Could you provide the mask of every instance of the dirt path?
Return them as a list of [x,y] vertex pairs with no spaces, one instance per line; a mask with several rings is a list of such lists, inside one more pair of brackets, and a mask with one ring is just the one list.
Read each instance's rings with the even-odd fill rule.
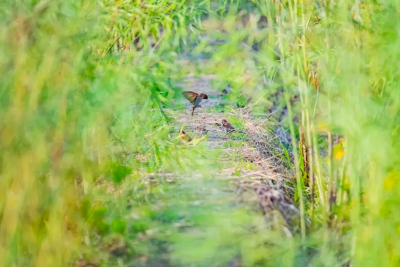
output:
[[[111,206],[110,210],[118,219],[111,227],[118,228],[121,216],[129,234],[114,233],[103,240],[99,240],[99,251],[108,250],[110,257],[108,266],[169,267],[191,266],[198,267],[276,266],[272,262],[280,263],[281,267],[289,265],[278,257],[298,232],[297,226],[298,210],[292,203],[294,191],[291,185],[292,175],[282,154],[281,147],[273,133],[266,125],[265,119],[258,119],[252,116],[250,110],[230,108],[222,109],[217,105],[224,104],[224,97],[212,87],[212,75],[199,78],[189,78],[180,85],[184,89],[209,94],[209,100],[202,102],[192,118],[190,104],[182,96],[182,103],[186,103],[186,110],[172,109],[164,111],[171,120],[173,129],[168,136],[174,141],[158,143],[155,147],[164,160],[164,168],[153,173],[144,167],[139,174],[140,179],[128,180],[117,187],[110,183],[99,184],[99,189],[104,190]],[[195,141],[191,142],[177,141],[177,135],[182,127]],[[237,130],[229,134],[221,125],[223,119],[228,120]],[[86,261],[81,261],[78,266],[100,266],[90,264]]]
[[[282,244],[298,233],[297,224],[298,212],[291,199],[295,192],[291,186],[292,175],[280,150],[280,145],[265,124],[265,120],[252,117],[248,109],[222,109],[217,105],[224,104],[224,97],[212,87],[212,75],[199,78],[190,77],[179,85],[184,89],[208,94],[209,100],[201,103],[201,108],[196,109],[195,116],[191,117],[191,105],[182,96],[182,101],[186,106],[185,110],[164,110],[172,120],[174,130],[169,137],[176,138],[182,127],[188,135],[195,140],[188,142],[181,140],[177,149],[182,157],[193,157],[193,164],[186,165],[178,160],[173,162],[175,168],[179,172],[148,174],[144,181],[149,193],[144,204],[151,211],[150,228],[140,234],[136,247],[143,246],[143,252],[138,252],[141,256],[135,258],[134,265],[141,267],[166,266],[202,266],[228,267],[251,266],[271,266],[271,258],[266,254],[276,257]],[[222,127],[222,119],[228,120],[235,128],[235,132],[229,133]]]
[[[186,113],[180,113],[176,119],[179,127],[184,126],[186,133],[196,138],[206,137],[204,141],[211,150],[221,149],[221,160],[225,161],[223,170],[218,174],[217,179],[230,180],[234,182],[238,189],[237,197],[246,202],[251,206],[258,205],[268,224],[273,223],[280,228],[290,237],[297,230],[293,221],[297,218],[298,211],[291,200],[294,190],[289,186],[292,175],[285,163],[279,144],[272,132],[266,129],[265,122],[252,117],[249,111],[244,109],[239,109],[230,114],[215,111],[215,107],[223,102],[221,93],[212,88],[212,75],[199,78],[190,77],[181,84],[187,90],[208,94],[210,100],[201,102],[202,108],[196,109],[195,116],[190,116],[191,106],[186,100]],[[225,119],[231,122],[230,118],[234,118],[240,122],[234,133],[228,133],[222,125],[222,120]],[[247,162],[251,167],[243,167]]]

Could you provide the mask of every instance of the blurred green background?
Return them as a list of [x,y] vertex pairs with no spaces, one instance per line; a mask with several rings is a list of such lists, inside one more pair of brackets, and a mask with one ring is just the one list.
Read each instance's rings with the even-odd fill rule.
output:
[[[400,83],[400,1],[394,0],[299,0],[225,1],[202,0],[60,1],[4,0],[0,5],[0,266],[400,266],[400,260]],[[284,144],[293,158],[292,166],[296,191],[295,200],[308,224],[292,238],[264,227],[261,212],[241,209],[225,201],[224,184],[211,179],[224,166],[217,151],[211,151],[203,144],[189,148],[170,136],[174,123],[165,110],[173,107],[182,89],[175,85],[187,75],[199,75],[215,74],[215,87],[222,92],[229,84],[228,107],[251,106],[254,114],[271,114],[271,131],[280,126],[291,133],[291,142]],[[160,174],[150,183],[145,173],[199,174],[206,178],[170,183]],[[201,199],[203,205],[193,205]]]

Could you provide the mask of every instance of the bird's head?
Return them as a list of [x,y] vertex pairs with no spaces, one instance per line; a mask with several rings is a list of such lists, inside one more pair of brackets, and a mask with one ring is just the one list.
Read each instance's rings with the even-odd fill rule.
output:
[[208,96],[206,94],[202,93],[201,92],[200,97],[203,99],[208,99]]

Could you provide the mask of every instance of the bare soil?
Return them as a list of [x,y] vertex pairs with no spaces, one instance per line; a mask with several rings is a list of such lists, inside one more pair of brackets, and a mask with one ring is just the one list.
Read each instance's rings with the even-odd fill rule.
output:
[[[294,222],[298,216],[298,211],[291,199],[295,190],[289,185],[294,176],[285,162],[281,147],[276,135],[266,127],[266,121],[252,117],[250,109],[238,109],[229,114],[215,111],[214,107],[223,103],[222,94],[212,87],[213,76],[205,76],[199,78],[191,77],[184,80],[179,86],[184,86],[185,90],[208,94],[210,100],[201,101],[201,108],[196,109],[195,116],[191,116],[191,105],[186,101],[187,110],[181,113],[175,118],[179,128],[183,125],[186,133],[197,138],[205,137],[204,142],[206,142],[210,149],[221,149],[222,160],[226,159],[225,167],[221,173],[219,179],[231,180],[236,184],[241,199],[245,198],[250,203],[258,203],[260,211],[266,216],[267,222],[278,222],[279,226],[290,237],[296,229]],[[244,135],[246,140],[237,140],[235,133],[228,133],[222,125],[222,120],[231,116],[235,116],[244,122],[244,130],[236,130]],[[250,162],[254,168],[238,168],[240,162]],[[225,145],[229,142],[238,145]]]

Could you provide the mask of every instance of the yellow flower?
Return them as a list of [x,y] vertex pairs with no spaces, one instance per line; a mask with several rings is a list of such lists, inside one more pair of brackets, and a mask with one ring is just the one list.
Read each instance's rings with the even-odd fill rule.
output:
[[397,171],[391,171],[386,177],[384,181],[383,186],[386,191],[390,191],[394,189],[400,177],[400,173]]
[[345,142],[344,138],[340,138],[339,141],[339,142],[333,149],[333,157],[336,159],[342,159],[345,154]]

